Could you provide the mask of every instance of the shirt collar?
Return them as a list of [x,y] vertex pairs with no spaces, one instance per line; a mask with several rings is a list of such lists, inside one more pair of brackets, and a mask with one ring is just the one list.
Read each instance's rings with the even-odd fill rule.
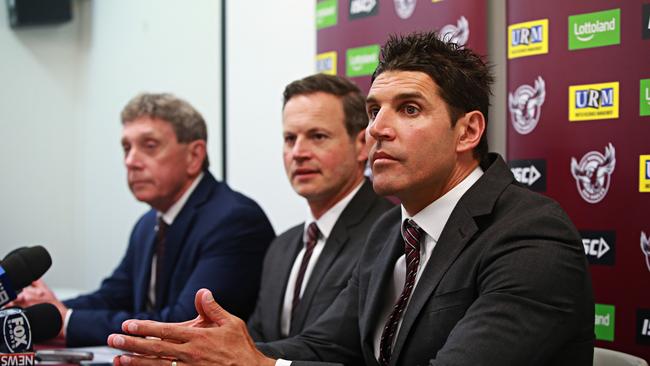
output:
[[305,220],[304,233],[304,237],[306,242],[307,228],[311,222],[316,222],[322,238],[324,241],[328,238],[339,217],[348,204],[359,190],[365,181],[363,179],[352,191],[328,210],[317,220],[313,216],[310,209],[308,209],[307,219]]
[[476,183],[483,174],[483,170],[478,166],[456,186],[439,198],[411,217],[407,212],[403,205],[401,206],[402,218],[402,222],[407,219],[411,219],[425,232],[437,242],[443,229],[453,210],[462,196]]
[[157,217],[162,216],[163,221],[167,224],[171,225],[186,203],[190,196],[204,176],[202,171],[199,176],[197,176],[190,186],[183,194],[166,212],[162,213],[158,212]]

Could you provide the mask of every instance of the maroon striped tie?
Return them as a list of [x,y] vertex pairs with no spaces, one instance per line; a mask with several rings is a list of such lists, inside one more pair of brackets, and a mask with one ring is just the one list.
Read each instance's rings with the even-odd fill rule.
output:
[[393,341],[397,327],[408,302],[414,286],[420,259],[420,242],[423,232],[413,220],[409,219],[404,221],[402,228],[402,236],[404,240],[404,244],[406,267],[405,283],[401,294],[388,318],[383,330],[380,341],[380,354],[379,361],[382,366],[388,365],[390,361]]
[[292,304],[292,318],[296,308],[300,301],[300,292],[302,285],[303,280],[305,273],[307,267],[314,249],[318,240],[320,233],[316,222],[312,222],[307,229],[307,239],[305,243],[306,248],[305,250],[296,280],[294,288]]

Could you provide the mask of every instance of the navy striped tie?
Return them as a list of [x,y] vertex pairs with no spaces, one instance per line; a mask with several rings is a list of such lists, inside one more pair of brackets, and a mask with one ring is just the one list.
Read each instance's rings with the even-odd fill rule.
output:
[[402,235],[404,242],[404,247],[406,266],[405,284],[401,294],[393,308],[383,329],[380,341],[380,354],[379,361],[382,366],[388,365],[390,361],[393,341],[397,327],[405,309],[411,294],[414,286],[420,260],[420,242],[423,232],[412,219],[408,219],[403,222],[402,229]]

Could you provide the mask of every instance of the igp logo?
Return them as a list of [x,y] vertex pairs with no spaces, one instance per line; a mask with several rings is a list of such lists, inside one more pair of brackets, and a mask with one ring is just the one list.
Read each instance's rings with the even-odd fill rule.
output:
[[31,331],[29,323],[24,313],[19,309],[12,308],[4,310],[4,320],[2,328],[4,337],[4,344],[2,348],[6,348],[6,351],[3,350],[4,353],[15,353],[27,351],[31,349]]
[[465,46],[468,40],[469,36],[469,24],[467,20],[463,15],[458,20],[456,24],[450,24],[446,25],[440,29],[439,34],[441,40],[448,42],[455,43],[460,46]]
[[617,82],[595,84],[577,85],[569,87],[569,121],[576,121],[593,120],[604,119],[614,119],[619,117],[619,83]]
[[611,176],[616,166],[615,151],[613,146],[610,142],[605,149],[605,156],[597,151],[593,151],[589,152],[582,157],[579,164],[573,156],[571,162],[571,172],[576,181],[577,188],[580,195],[586,202],[594,204],[599,202],[607,195],[611,180]]
[[534,191],[542,192],[546,191],[546,161],[542,159],[534,159],[532,160],[513,160],[508,163],[513,174],[513,175],[518,182]]
[[349,19],[355,19],[362,18],[373,15],[376,15],[378,10],[378,0],[350,0],[349,7]]
[[643,344],[647,345],[650,344],[650,309],[637,309],[637,341],[639,344]]
[[548,27],[549,19],[541,19],[532,21],[514,24],[508,27],[508,59],[520,57],[542,54],[548,53]]
[[584,250],[590,264],[601,265],[615,265],[615,231],[580,231]]
[[508,98],[509,103],[508,105],[511,116],[511,121],[514,128],[520,134],[527,134],[533,131],[539,120],[541,113],[541,107],[545,100],[545,83],[540,75],[535,81],[534,88],[528,85],[524,84],[518,87],[514,93],[509,93]]

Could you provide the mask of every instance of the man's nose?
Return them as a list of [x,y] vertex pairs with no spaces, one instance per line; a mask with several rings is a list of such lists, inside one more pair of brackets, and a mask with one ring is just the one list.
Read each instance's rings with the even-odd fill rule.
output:
[[312,153],[312,147],[310,143],[307,138],[302,137],[298,137],[295,142],[292,148],[292,155],[294,159],[299,160],[304,160],[310,158]]
[[395,132],[392,125],[396,117],[388,110],[383,108],[379,110],[368,126],[366,130],[369,135],[376,140],[389,140],[395,137]]

